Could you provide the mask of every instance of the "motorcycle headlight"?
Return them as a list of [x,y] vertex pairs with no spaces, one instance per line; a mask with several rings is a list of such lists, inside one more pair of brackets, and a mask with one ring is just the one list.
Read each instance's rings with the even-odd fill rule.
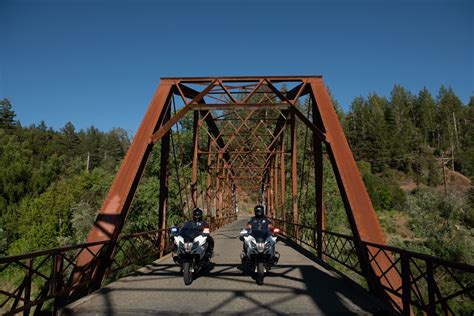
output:
[[259,252],[263,252],[263,251],[265,247],[265,243],[261,242],[260,242],[258,243],[257,244],[257,249]]
[[185,242],[187,243],[184,243],[184,248],[186,252],[190,252],[193,246],[193,243],[189,242]]

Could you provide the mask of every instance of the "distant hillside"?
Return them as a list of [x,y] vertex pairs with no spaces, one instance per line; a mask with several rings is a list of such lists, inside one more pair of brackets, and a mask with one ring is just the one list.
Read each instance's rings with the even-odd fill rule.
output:
[[[388,99],[374,94],[354,99],[346,114],[334,102],[373,204],[391,244],[429,253],[457,261],[472,262],[474,211],[474,192],[472,185],[474,174],[474,98],[465,106],[450,88],[441,87],[437,97],[433,98],[426,88],[415,95],[397,84]],[[0,256],[82,242],[93,222],[116,171],[130,143],[127,133],[119,127],[104,133],[93,127],[78,132],[70,122],[56,132],[44,123],[24,127],[17,119],[13,107],[7,99],[2,99],[0,111],[0,226]],[[125,232],[140,231],[156,228],[159,181],[159,153],[153,151],[143,179],[135,198],[125,228]],[[337,231],[348,232],[347,219],[334,177],[326,161],[324,171],[324,197],[327,215],[327,229]],[[170,200],[168,215],[169,223],[181,223],[184,215],[178,204]],[[255,202],[255,197],[247,194],[240,201],[239,208],[245,214]],[[309,199],[300,213],[302,223],[313,219],[304,210],[314,209],[314,199]],[[191,139],[190,124],[184,124],[180,137]],[[170,196],[178,196],[178,187],[173,181],[170,185]],[[299,126],[298,136],[305,132]]]

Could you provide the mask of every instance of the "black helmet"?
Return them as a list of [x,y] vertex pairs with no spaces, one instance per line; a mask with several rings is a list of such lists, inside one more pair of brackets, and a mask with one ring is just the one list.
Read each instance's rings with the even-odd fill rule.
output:
[[256,207],[255,205],[254,211],[255,217],[261,219],[259,218],[263,218],[264,214],[264,207],[261,205],[257,205]]
[[193,211],[193,219],[195,222],[199,222],[202,221],[203,217],[203,211],[199,208],[195,208]]

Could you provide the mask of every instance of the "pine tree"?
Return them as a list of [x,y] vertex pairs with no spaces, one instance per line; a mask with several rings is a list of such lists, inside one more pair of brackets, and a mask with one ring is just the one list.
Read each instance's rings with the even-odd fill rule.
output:
[[390,117],[391,116],[389,129],[391,132],[391,142],[390,140],[392,158],[391,165],[395,168],[405,172],[411,171],[411,163],[415,160],[411,153],[420,151],[420,144],[421,136],[414,122],[415,113],[414,109],[415,97],[408,91],[400,85],[395,85],[391,93],[390,110],[391,110]]
[[378,96],[377,94],[370,94],[367,102],[370,115],[367,117],[366,128],[367,132],[366,139],[369,157],[375,158],[379,158],[378,161],[372,161],[372,169],[375,171],[382,171],[385,166],[385,158],[389,156],[389,149],[390,151],[388,140],[389,136],[385,120],[385,112],[389,103],[386,98]]
[[415,125],[420,131],[423,137],[424,144],[434,146],[435,136],[436,136],[435,107],[435,103],[433,99],[431,94],[425,86],[419,93],[417,98],[414,104],[414,111]]
[[70,122],[67,122],[64,127],[60,130],[62,135],[61,142],[62,147],[63,145],[63,152],[64,152],[71,157],[75,155],[80,154],[80,140],[76,133],[74,125]]
[[15,120],[14,119],[16,115],[12,108],[10,101],[8,99],[4,98],[4,99],[0,101],[0,128],[5,129],[9,129],[13,128],[16,124]]
[[462,116],[459,117],[460,127],[460,142],[461,150],[458,161],[461,172],[469,176],[474,180],[474,96],[471,97],[467,107],[465,107]]
[[460,131],[455,131],[455,125],[453,119],[453,113],[456,120],[457,121],[460,117],[463,108],[461,100],[456,96],[451,87],[447,88],[441,85],[438,96],[437,121],[439,137],[438,144],[440,150],[445,150],[454,144],[456,135],[454,135]]
[[362,158],[367,157],[368,152],[366,139],[367,131],[367,121],[369,114],[367,103],[363,97],[356,97],[352,102],[350,112],[346,117],[347,135],[348,141],[351,146],[353,153],[357,160],[364,159]]

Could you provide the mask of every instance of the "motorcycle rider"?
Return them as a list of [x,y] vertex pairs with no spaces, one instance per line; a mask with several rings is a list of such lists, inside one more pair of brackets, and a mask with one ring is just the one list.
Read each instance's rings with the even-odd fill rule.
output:
[[264,215],[264,207],[260,204],[255,206],[254,211],[254,217],[253,217],[248,221],[247,225],[247,229],[250,230],[258,230],[265,231],[270,230],[270,232],[273,228],[273,225],[271,221]]
[[[254,211],[254,217],[251,218],[247,223],[247,228],[249,235],[253,231],[272,231],[273,227],[273,225],[271,221],[265,216],[264,211],[264,207],[259,204],[255,206]],[[246,246],[245,242],[243,245],[243,250],[245,254],[247,253]]]
[[[193,219],[184,223],[182,230],[194,230],[198,231],[202,233],[204,230],[204,228],[210,228],[209,224],[205,221],[203,219],[203,211],[199,208],[194,208],[192,213]],[[209,233],[207,240],[208,244],[207,250],[209,254],[209,258],[213,256],[214,242],[213,238],[212,238]]]

